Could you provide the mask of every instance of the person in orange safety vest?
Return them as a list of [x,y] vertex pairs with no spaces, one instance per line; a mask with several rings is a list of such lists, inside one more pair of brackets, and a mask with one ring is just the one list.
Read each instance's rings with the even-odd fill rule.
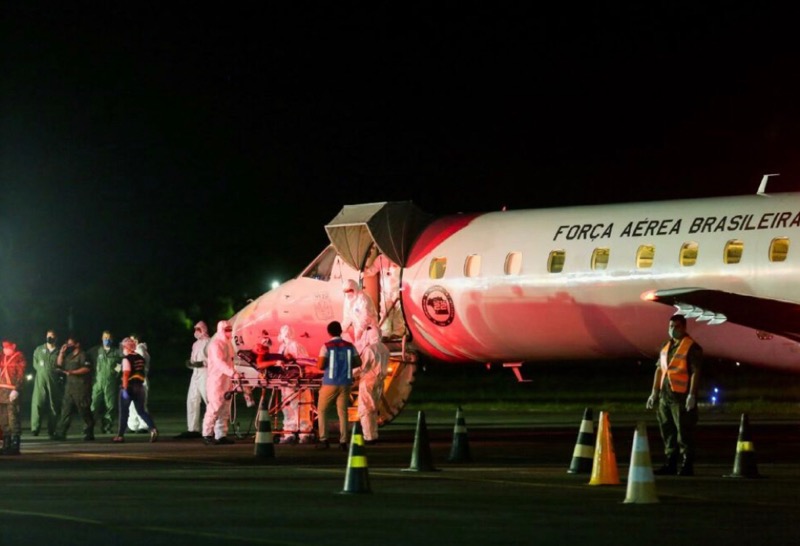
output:
[[657,402],[657,419],[664,444],[666,462],[653,474],[688,476],[694,475],[695,440],[694,435],[698,418],[697,397],[700,369],[702,365],[703,353],[701,346],[687,334],[686,317],[677,313],[670,318],[668,331],[670,338],[661,349],[654,376],[651,394],[646,403],[647,409],[653,409]]

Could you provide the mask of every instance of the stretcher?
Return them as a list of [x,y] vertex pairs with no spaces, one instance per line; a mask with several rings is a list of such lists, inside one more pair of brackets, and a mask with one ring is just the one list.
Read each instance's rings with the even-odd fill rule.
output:
[[[234,362],[237,373],[233,378],[231,390],[225,393],[226,401],[241,393],[250,407],[254,404],[253,390],[261,389],[258,408],[266,407],[270,417],[272,431],[276,440],[280,438],[284,432],[279,426],[280,418],[287,405],[299,399],[301,404],[310,404],[310,421],[316,425],[317,413],[317,394],[322,385],[322,372],[316,368],[316,359],[312,358],[287,359],[283,354],[271,353],[259,355],[249,350],[239,350]],[[291,394],[284,396],[285,390],[291,390]],[[308,392],[312,396],[302,396]],[[299,429],[296,423],[295,430]]]

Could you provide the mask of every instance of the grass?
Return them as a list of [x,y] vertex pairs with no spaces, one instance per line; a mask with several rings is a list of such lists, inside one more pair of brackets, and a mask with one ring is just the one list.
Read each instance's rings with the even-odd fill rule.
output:
[[[518,382],[511,371],[500,366],[439,364],[420,366],[409,402],[410,407],[451,408],[455,405],[468,405],[486,409],[547,412],[580,410],[586,407],[602,407],[612,411],[641,411],[651,390],[655,363],[633,361],[577,362],[566,361],[523,365],[522,376],[531,382]],[[800,378],[798,374],[712,361],[705,363],[698,402],[711,411],[760,412],[780,414],[797,414],[800,410]],[[712,395],[716,396],[716,404],[712,405]]]
[[[621,361],[583,362],[566,361],[524,364],[521,375],[531,382],[518,382],[511,370],[495,365],[488,368],[481,364],[460,365],[437,363],[421,364],[418,368],[413,389],[406,407],[408,412],[418,409],[451,411],[454,406],[487,410],[522,412],[580,412],[588,406],[616,412],[634,412],[643,410],[651,388],[654,362]],[[797,415],[800,411],[800,374],[715,362],[706,362],[699,398],[706,411],[720,411],[734,413],[762,413],[778,415]],[[150,406],[155,415],[177,414],[185,416],[185,402],[191,371],[185,368],[158,369],[152,374]],[[719,403],[713,407],[708,404],[714,387],[718,388]],[[29,415],[30,394],[28,390],[23,401],[23,415]]]

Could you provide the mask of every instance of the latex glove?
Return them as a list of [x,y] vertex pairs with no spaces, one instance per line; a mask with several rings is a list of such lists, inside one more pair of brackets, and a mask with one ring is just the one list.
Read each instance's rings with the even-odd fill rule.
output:
[[130,395],[127,390],[128,389],[122,388],[120,392],[121,398],[121,399],[125,401],[129,401],[131,398],[130,399]]
[[652,393],[648,398],[646,404],[646,409],[653,409],[658,398],[658,394],[656,393]]
[[687,396],[686,403],[686,411],[690,411],[696,408],[696,398],[694,395],[690,394]]
[[19,394],[17,390],[12,390],[9,394],[9,400],[12,402],[16,400],[18,398]]

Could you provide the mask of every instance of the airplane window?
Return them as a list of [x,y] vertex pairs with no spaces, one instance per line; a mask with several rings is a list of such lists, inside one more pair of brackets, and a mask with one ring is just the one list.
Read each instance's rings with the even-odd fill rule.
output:
[[329,246],[310,264],[302,274],[302,276],[319,280],[329,281],[337,253],[333,246]]
[[642,269],[648,268],[652,267],[654,259],[655,249],[654,245],[640,245],[637,251],[636,260],[637,268]]
[[735,264],[740,263],[743,252],[743,242],[740,240],[731,240],[726,243],[723,259],[725,264]]
[[432,258],[429,269],[429,277],[432,279],[439,279],[443,277],[445,273],[447,260],[446,258]]
[[781,262],[785,261],[788,255],[789,245],[789,239],[786,237],[779,237],[772,240],[769,249],[769,259],[773,262]]
[[680,252],[679,260],[681,266],[694,266],[697,260],[698,250],[698,244],[695,242],[687,242],[682,245]]
[[550,252],[548,260],[548,271],[551,273],[558,273],[562,272],[564,266],[565,258],[565,250],[555,250]]
[[610,252],[610,248],[595,248],[592,254],[591,261],[591,270],[603,270],[607,269]]
[[475,277],[480,275],[481,269],[481,255],[469,255],[466,260],[464,269],[464,273],[466,277]]
[[522,256],[521,252],[515,251],[509,253],[506,257],[504,267],[504,271],[506,275],[518,275],[521,273],[522,263]]

